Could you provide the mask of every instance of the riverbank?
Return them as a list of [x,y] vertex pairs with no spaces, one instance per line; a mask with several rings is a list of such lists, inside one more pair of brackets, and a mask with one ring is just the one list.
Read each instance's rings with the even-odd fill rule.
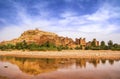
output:
[[61,51],[0,51],[0,56],[8,56],[21,57],[36,58],[93,58],[108,59],[120,59],[120,51],[116,51],[106,50],[65,50]]

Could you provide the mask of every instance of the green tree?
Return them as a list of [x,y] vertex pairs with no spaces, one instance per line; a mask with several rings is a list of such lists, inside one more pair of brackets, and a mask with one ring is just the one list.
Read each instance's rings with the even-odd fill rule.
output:
[[100,46],[105,47],[106,46],[104,41],[101,41],[101,42]]
[[91,44],[91,46],[95,47],[96,46],[95,41],[92,41]]
[[23,41],[22,42],[23,49],[27,49],[28,46],[26,41],[25,40]]
[[16,49],[21,50],[22,49],[24,49],[22,50],[27,49],[28,46],[25,40],[24,41],[16,43],[16,47],[15,45]]
[[22,44],[23,43],[20,42],[16,43],[16,49],[20,50],[21,48],[22,50]]
[[45,47],[49,47],[47,48],[52,47],[54,47],[52,48],[56,47],[54,44],[48,41],[40,46]]
[[114,43],[111,49],[114,50],[120,50],[120,44],[119,46],[116,42],[115,45]]
[[82,49],[82,45],[78,46],[76,46],[75,49],[78,50]]
[[63,46],[61,45],[57,47],[57,50],[60,51],[63,49]]
[[109,49],[111,49],[113,47],[113,43],[111,39],[110,41],[109,39],[108,44]]
[[118,48],[120,46],[116,43],[114,44],[113,45],[114,48]]
[[105,42],[103,41],[101,41],[100,48],[100,49],[105,50],[106,48]]
[[6,50],[6,45],[0,45],[0,50]]
[[8,49],[15,49],[15,45],[11,44],[7,44],[6,47]]
[[34,43],[34,42],[29,44],[28,45],[28,49],[31,50],[37,50],[40,46]]
[[90,50],[91,48],[91,46],[87,46],[86,45],[85,50]]

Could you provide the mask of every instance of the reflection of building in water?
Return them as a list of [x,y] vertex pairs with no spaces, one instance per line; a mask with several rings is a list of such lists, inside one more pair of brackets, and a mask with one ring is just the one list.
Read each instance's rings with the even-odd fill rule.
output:
[[[86,68],[87,63],[92,63],[96,68],[97,66],[100,62],[100,60],[98,59],[57,59],[59,58],[55,59],[46,59],[48,58],[44,59],[45,58],[41,59],[28,58],[24,58],[8,57],[0,57],[0,61],[5,61],[9,62],[13,64],[16,64],[22,72],[24,72],[28,74],[35,75],[42,73],[48,72],[55,71],[58,69],[65,69],[63,68],[67,69],[68,67],[68,69],[74,66],[76,68]],[[110,65],[111,64],[114,64],[114,60],[109,60]],[[101,60],[102,63],[104,63],[107,61],[105,60]]]
[[111,65],[115,64],[114,63],[114,60],[108,60]]
[[86,65],[86,62],[88,62],[84,59],[76,59],[76,66],[81,67],[81,68],[84,67],[85,69]]
[[70,68],[71,65],[75,63],[73,60],[69,59],[50,59],[44,58],[46,59],[41,59],[27,58],[20,58],[12,57],[8,58],[10,57],[6,58],[8,57],[2,57],[4,58],[0,58],[0,60],[4,61],[8,61],[12,63],[17,65],[21,71],[27,73],[27,74],[36,75],[42,73],[53,71],[57,70],[59,68]]
[[63,69],[66,68],[68,69],[71,68],[71,64],[72,65],[76,62],[72,59],[60,59],[57,61],[59,64],[59,68],[62,68],[60,69],[64,68]]
[[24,64],[23,64],[20,66],[19,66],[21,70],[25,72],[31,74],[35,74],[33,75],[42,73],[46,72],[55,71],[57,69],[57,65],[56,61],[51,59],[52,60],[44,59],[39,60],[37,59],[33,61],[30,61],[28,58],[25,62],[24,60]]
[[93,64],[95,68],[96,66],[97,68],[97,66],[100,62],[100,60],[98,59],[92,59],[88,61],[88,62]]
[[5,58],[1,59],[4,61],[8,61],[12,63],[12,64],[16,64],[19,68],[20,70],[28,74],[35,75],[42,73],[53,71],[55,71],[57,69],[58,65],[57,66],[58,62],[57,64],[56,60],[52,59],[36,59],[32,58],[34,59],[28,58],[17,58],[11,57],[13,58]]
[[106,62],[106,60],[105,59],[101,59],[102,64],[105,64]]

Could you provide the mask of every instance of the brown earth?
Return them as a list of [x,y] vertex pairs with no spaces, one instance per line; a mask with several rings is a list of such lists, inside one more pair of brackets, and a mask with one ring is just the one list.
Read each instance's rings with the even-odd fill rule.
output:
[[108,59],[120,59],[120,52],[118,51],[104,50],[94,51],[96,50],[65,50],[61,51],[0,51],[0,55],[3,56],[10,56],[21,57],[25,57],[34,58],[32,57],[37,58],[93,58]]
[[21,35],[19,38],[14,39],[10,41],[4,41],[0,43],[1,44],[16,44],[16,43],[24,41],[24,40],[28,43],[33,43],[33,42],[40,45],[45,43],[48,42],[55,44],[57,46],[61,46],[59,45],[71,47],[73,48],[77,46],[76,45],[75,43],[71,38],[59,36],[57,34],[49,32],[42,31],[37,29],[34,30],[30,30],[26,31],[22,34]]

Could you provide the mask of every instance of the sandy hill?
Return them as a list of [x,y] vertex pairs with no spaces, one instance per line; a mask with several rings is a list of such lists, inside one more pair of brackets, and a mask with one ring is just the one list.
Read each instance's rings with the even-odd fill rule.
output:
[[71,38],[58,36],[57,34],[49,32],[42,31],[38,29],[34,29],[36,30],[28,30],[21,34],[21,36],[19,38],[11,40],[12,41],[4,41],[0,43],[3,44],[8,44],[8,43],[12,44],[16,44],[16,43],[24,41],[24,40],[28,43],[33,43],[33,42],[37,44],[44,44],[45,42],[49,42],[53,43],[57,46],[64,45],[62,46],[75,47],[75,43]]

